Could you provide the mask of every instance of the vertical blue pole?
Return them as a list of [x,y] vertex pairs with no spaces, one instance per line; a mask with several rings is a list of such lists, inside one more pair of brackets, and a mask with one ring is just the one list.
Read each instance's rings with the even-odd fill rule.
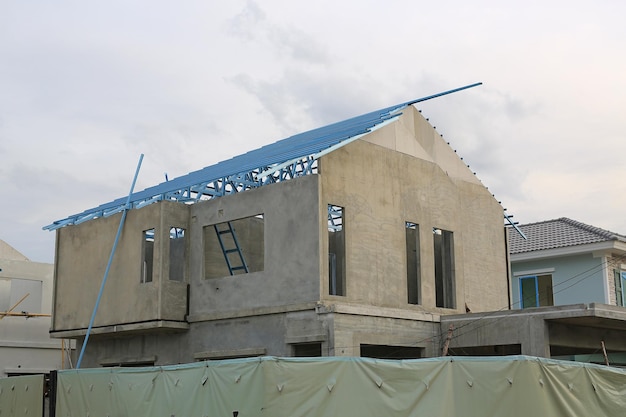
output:
[[76,368],[79,369],[81,364],[84,353],[91,331],[102,295],[112,262],[113,257],[116,250],[127,213],[130,207],[130,201],[140,169],[144,154],[141,154],[139,160],[125,206],[123,210],[122,215],[118,229],[108,262],[93,311],[91,317],[83,344],[81,349]]

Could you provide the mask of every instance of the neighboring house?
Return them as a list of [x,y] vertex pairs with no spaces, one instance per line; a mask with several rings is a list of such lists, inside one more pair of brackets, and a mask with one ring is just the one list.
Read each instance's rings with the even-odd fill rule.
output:
[[[624,280],[626,276],[626,236],[588,225],[566,218],[552,220],[518,226],[527,239],[511,230],[508,237],[511,267],[511,298],[509,308],[484,314],[442,317],[442,328],[453,326],[456,330],[450,346],[452,354],[492,355],[521,354],[591,362],[626,365],[626,311],[624,307]],[[607,357],[603,357],[603,348],[607,353]]]
[[512,279],[512,308],[522,308],[583,303],[597,303],[624,306],[624,281],[626,277],[626,236],[595,227],[567,218],[561,218],[518,226],[527,237],[526,241],[517,233],[509,233],[509,243]]
[[[68,367],[70,342],[51,338],[49,333],[52,296],[53,264],[33,262],[0,239],[0,377],[34,374],[47,374],[51,371]],[[64,345],[68,348],[63,350]]]
[[[47,225],[57,233],[54,303],[52,336],[84,341],[112,248],[116,247],[81,367],[173,364],[208,359],[265,355],[286,356],[364,356],[394,358],[417,358],[441,354],[440,316],[498,309],[508,304],[508,263],[502,206],[413,105],[422,98],[294,136]],[[130,205],[117,246],[114,239],[128,200]]]

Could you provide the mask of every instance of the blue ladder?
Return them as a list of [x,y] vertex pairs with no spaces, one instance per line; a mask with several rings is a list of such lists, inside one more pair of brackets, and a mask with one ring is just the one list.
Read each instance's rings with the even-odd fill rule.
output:
[[[217,223],[214,228],[228,268],[231,276],[235,275],[235,271],[243,270],[247,274],[249,270],[237,239],[234,228],[232,226],[231,222],[226,222],[229,228],[220,230]],[[225,242],[222,238],[222,235],[226,235],[231,234],[234,245],[234,248],[226,248]],[[234,252],[238,255],[235,259],[236,261],[237,257],[240,261],[240,265],[233,265],[229,255]]]

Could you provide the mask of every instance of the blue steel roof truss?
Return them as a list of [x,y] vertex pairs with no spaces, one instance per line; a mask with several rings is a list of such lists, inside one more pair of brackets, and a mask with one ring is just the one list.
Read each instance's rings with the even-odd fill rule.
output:
[[476,86],[482,83],[476,83],[470,85],[399,104],[306,132],[301,133],[202,169],[132,194],[129,201],[127,196],[54,222],[42,229],[54,230],[67,225],[78,224],[99,217],[106,217],[127,209],[139,208],[158,201],[165,200],[189,203],[206,200],[316,173],[318,158],[367,134],[395,120],[401,115],[400,111],[409,105]]

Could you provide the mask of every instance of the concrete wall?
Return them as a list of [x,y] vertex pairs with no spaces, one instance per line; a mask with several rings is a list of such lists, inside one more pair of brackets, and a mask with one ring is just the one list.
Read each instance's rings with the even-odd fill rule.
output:
[[[606,273],[603,257],[594,257],[591,253],[577,255],[516,262],[511,264],[512,276],[512,308],[521,308],[520,297],[520,280],[521,276],[551,274],[553,287],[554,305],[563,305],[594,302],[601,303],[608,303],[605,294],[604,284]],[[612,278],[612,268],[610,272]]]
[[[318,176],[308,176],[195,204],[191,207],[190,244],[190,322],[212,319],[221,314],[235,314],[243,310],[316,302],[319,298],[319,257]],[[264,219],[264,241],[257,244],[264,247],[263,271],[206,279],[203,270],[203,229],[214,224],[245,218],[263,213]],[[222,252],[214,247],[219,262],[224,262]],[[253,233],[252,238],[259,235]]]
[[[161,202],[128,212],[123,230],[113,260],[93,327],[162,320],[183,321],[187,310],[187,282],[169,280],[169,233],[172,226],[188,229],[188,206],[179,203]],[[121,213],[110,217],[100,218],[77,225],[58,229],[56,251],[53,332],[87,329],[115,240]],[[155,240],[152,282],[142,283],[143,231],[155,229]]]
[[603,341],[608,352],[626,352],[626,310],[620,307],[591,303],[549,307],[532,308],[443,317],[441,323],[441,332],[446,331],[451,324],[454,328],[450,345],[452,355],[504,355],[519,354],[542,357],[588,354],[593,354],[601,352]]
[[[320,162],[322,189],[320,216],[324,215],[328,203],[344,207],[344,229],[346,237],[346,258],[347,292],[345,297],[330,296],[327,281],[323,279],[322,298],[327,301],[357,303],[383,307],[404,308],[449,313],[464,311],[466,302],[473,312],[497,309],[507,305],[507,267],[502,208],[442,139],[417,111],[409,107],[398,123],[389,125],[368,136],[368,141],[357,141],[323,157]],[[435,226],[453,232],[456,288],[456,309],[435,308],[434,252],[432,231]],[[420,227],[422,306],[408,305],[406,275],[406,246],[405,221],[417,223]],[[328,266],[322,263],[323,276],[328,274]],[[325,228],[326,224],[320,222],[320,235]]]

